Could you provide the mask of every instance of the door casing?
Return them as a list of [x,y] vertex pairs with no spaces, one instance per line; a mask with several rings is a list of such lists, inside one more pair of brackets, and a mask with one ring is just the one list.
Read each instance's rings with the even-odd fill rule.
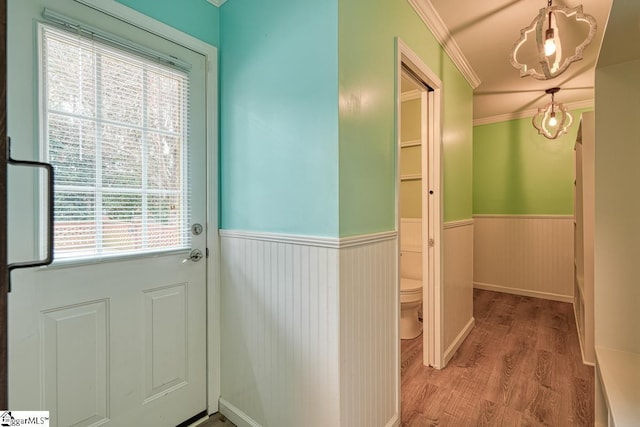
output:
[[[400,182],[400,144],[399,115],[401,108],[400,87],[403,63],[433,91],[421,91],[421,112],[427,111],[427,115],[421,113],[421,165],[423,173],[422,180],[422,200],[423,306],[424,329],[423,338],[423,364],[439,369],[443,368],[445,363],[443,343],[444,329],[443,319],[442,244],[443,229],[442,194],[441,120],[442,102],[442,82],[437,76],[402,39],[396,37],[396,139],[397,143],[396,186],[396,229],[400,230],[400,216],[398,210],[398,202]],[[397,288],[400,293],[399,285],[400,281],[398,268]],[[398,339],[398,354],[400,352]],[[426,177],[423,171],[427,171]]]

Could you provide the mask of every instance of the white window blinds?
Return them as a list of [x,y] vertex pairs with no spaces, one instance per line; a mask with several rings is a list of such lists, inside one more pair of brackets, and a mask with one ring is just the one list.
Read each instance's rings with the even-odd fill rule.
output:
[[188,248],[190,244],[188,173],[188,76],[185,72],[79,34],[65,31],[52,26],[41,25],[41,102],[43,113],[43,139],[46,156],[55,169],[54,256],[55,260],[66,259],[99,258]]

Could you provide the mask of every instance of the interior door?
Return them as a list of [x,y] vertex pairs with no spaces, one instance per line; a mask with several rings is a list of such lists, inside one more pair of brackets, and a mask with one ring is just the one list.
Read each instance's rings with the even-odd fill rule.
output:
[[48,267],[14,272],[9,300],[9,408],[16,410],[49,410],[52,426],[133,425],[174,426],[206,410],[206,260],[206,225],[205,62],[203,56],[71,0],[9,0],[8,49],[8,126],[14,158],[52,162],[56,168],[54,230],[46,230],[46,187],[39,173],[9,167],[9,259],[13,262],[42,257],[46,232],[54,232],[54,263]]

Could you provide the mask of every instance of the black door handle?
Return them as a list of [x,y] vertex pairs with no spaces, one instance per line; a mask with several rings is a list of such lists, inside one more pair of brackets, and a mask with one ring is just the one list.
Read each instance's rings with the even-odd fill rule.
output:
[[8,136],[7,145],[7,161],[9,165],[43,168],[47,170],[48,180],[48,207],[47,230],[47,246],[46,257],[41,260],[21,262],[12,263],[8,264],[8,290],[11,291],[11,274],[12,270],[17,269],[29,268],[50,265],[53,261],[53,249],[54,235],[53,231],[54,221],[54,169],[52,165],[48,163],[32,161],[16,160],[11,157],[11,140]]

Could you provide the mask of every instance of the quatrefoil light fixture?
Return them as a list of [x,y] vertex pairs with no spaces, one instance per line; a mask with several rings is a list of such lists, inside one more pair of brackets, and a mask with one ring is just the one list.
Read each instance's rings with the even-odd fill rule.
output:
[[552,0],[548,0],[547,7],[539,10],[539,14],[534,19],[528,27],[521,29],[521,36],[512,49],[510,60],[513,66],[520,70],[520,77],[531,76],[540,80],[547,80],[559,76],[569,67],[571,63],[582,59],[584,49],[590,44],[594,37],[597,29],[597,24],[593,16],[584,14],[582,5],[571,8],[560,6],[552,6]]
[[533,117],[532,124],[538,131],[538,133],[549,139],[556,139],[561,135],[567,133],[568,128],[571,126],[573,119],[571,115],[563,104],[555,101],[555,95],[561,88],[555,87],[546,90],[545,92],[551,95],[551,102],[544,107],[538,110],[537,114]]

